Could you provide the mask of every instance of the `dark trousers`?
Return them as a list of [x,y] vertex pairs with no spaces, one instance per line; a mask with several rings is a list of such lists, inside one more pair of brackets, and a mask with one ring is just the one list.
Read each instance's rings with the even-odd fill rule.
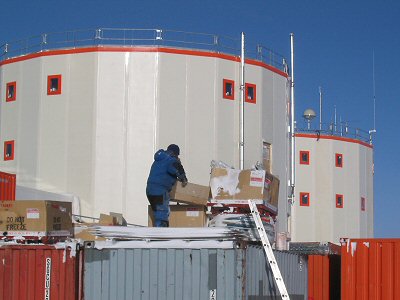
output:
[[154,227],[169,227],[169,221],[170,209],[169,207],[170,197],[168,192],[166,192],[162,195],[147,195],[147,197],[151,206],[153,211],[154,221]]

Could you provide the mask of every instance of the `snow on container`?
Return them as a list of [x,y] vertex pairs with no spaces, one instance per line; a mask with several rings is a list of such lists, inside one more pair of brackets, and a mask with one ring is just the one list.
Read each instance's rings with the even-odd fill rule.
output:
[[344,239],[342,242],[342,259],[341,268],[342,272],[341,285],[341,300],[362,300],[364,299],[391,300],[400,299],[400,239]]
[[71,249],[76,249],[76,245],[72,244],[70,248],[61,243],[50,246],[46,245],[20,245],[16,244],[10,245],[0,244],[0,299],[7,300],[16,300],[51,299],[64,300],[81,299],[81,293],[79,292],[80,274],[79,257],[81,252],[77,252]]

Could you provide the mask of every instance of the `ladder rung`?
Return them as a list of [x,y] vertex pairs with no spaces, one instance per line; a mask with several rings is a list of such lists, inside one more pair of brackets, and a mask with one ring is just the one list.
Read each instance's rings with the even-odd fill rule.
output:
[[289,300],[290,298],[287,291],[277,263],[266,233],[256,205],[251,201],[253,200],[248,200],[249,207],[251,212],[253,216],[254,221],[264,248],[266,254],[272,271],[282,299],[284,298]]

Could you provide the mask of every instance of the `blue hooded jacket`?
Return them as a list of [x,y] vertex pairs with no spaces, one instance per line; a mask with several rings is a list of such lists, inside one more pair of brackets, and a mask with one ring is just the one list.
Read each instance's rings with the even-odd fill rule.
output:
[[147,182],[146,194],[151,195],[162,195],[166,192],[170,192],[173,186],[177,180],[182,181],[186,180],[187,181],[184,169],[180,162],[180,160],[168,151],[161,149],[156,152],[154,156],[154,161],[151,167],[150,173]]

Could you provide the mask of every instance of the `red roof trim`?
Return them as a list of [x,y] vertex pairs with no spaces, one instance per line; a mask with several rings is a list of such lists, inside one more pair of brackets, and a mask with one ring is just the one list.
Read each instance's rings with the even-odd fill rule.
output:
[[[158,47],[107,47],[102,47],[91,47],[70,49],[52,50],[29,54],[18,57],[8,59],[0,62],[0,66],[31,59],[39,57],[59,55],[72,54],[95,52],[156,52],[176,54],[180,54],[196,56],[207,57],[213,57],[238,62],[240,62],[240,57],[219,53],[210,52],[198,50],[192,50],[172,48]],[[289,76],[282,71],[276,68],[259,61],[248,59],[244,60],[247,64],[259,66],[269,70],[277,74],[287,78]]]
[[267,69],[282,76],[287,78],[288,76],[289,75],[280,70],[274,67],[260,61],[258,61],[250,59],[246,59],[245,62],[245,63],[262,67]]
[[317,139],[317,138],[322,139],[337,140],[342,141],[359,144],[369,148],[373,149],[373,145],[367,143],[362,141],[350,138],[340,137],[336,136],[324,135],[317,136],[317,134],[306,134],[299,133],[295,134],[295,137],[314,138]]

